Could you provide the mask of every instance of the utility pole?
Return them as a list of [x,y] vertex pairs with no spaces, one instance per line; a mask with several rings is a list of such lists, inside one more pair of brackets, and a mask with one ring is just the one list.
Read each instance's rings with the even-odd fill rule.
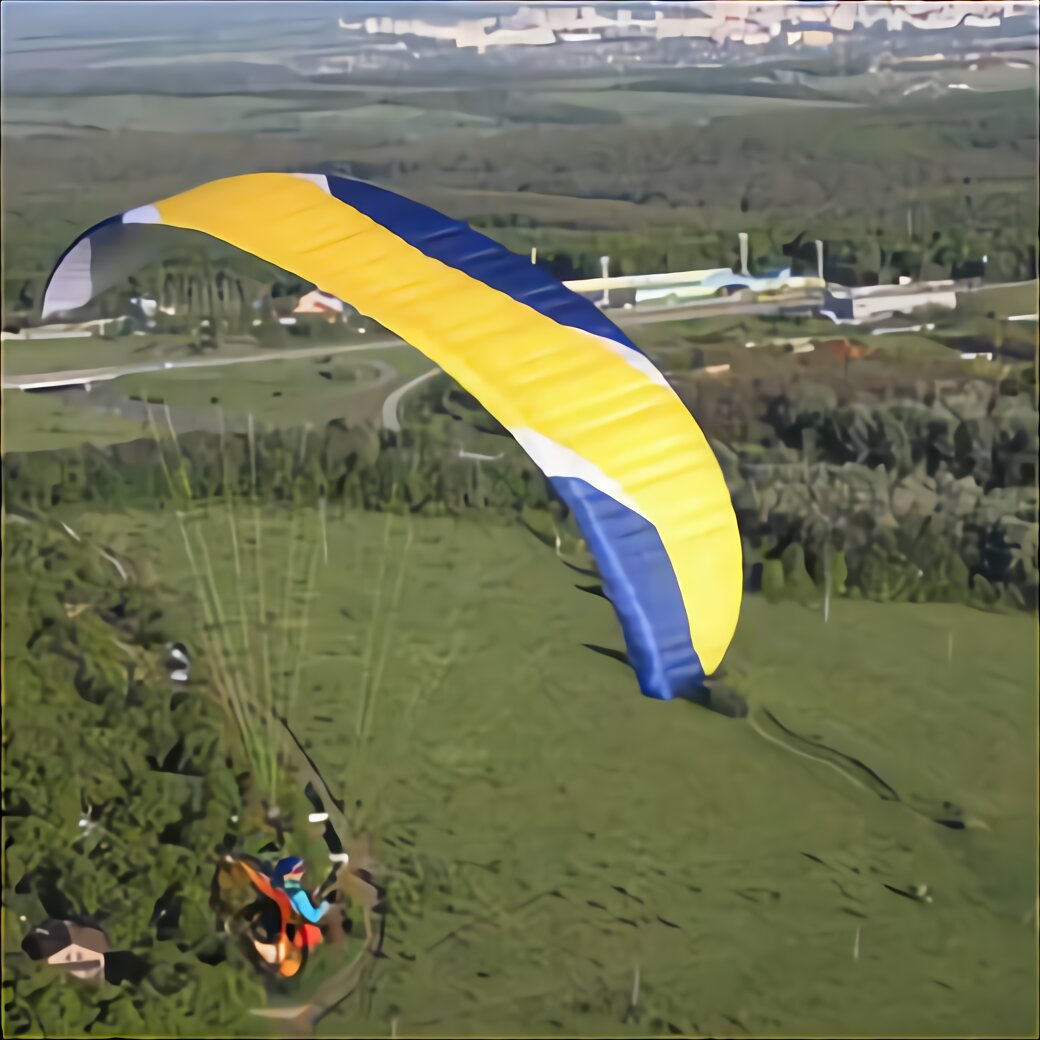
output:
[[[601,269],[601,273],[604,280],[609,279],[609,264],[610,260],[609,256],[600,256]],[[601,306],[608,307],[610,303],[610,299],[609,288],[604,285],[603,294],[599,302]]]
[[819,279],[823,280],[824,274],[824,246],[822,240],[815,240],[817,264],[817,271]]
[[531,261],[532,265],[536,264],[537,252],[537,247],[532,245],[531,252]]
[[741,269],[740,273],[745,276],[749,276],[748,261],[748,234],[745,232],[738,232],[740,247],[740,261]]

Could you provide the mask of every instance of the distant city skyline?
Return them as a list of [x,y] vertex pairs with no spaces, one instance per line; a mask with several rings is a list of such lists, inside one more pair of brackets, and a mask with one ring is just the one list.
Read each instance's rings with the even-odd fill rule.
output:
[[756,2],[724,3],[703,0],[684,3],[636,2],[624,4],[556,3],[502,4],[496,12],[465,9],[457,20],[445,18],[443,8],[435,20],[404,16],[403,6],[364,18],[339,16],[340,29],[372,35],[408,36],[453,43],[460,48],[486,49],[501,46],[550,46],[563,43],[605,41],[633,34],[651,36],[659,40],[684,37],[757,46],[766,45],[786,31],[788,43],[826,44],[833,33],[851,32],[860,27],[883,25],[891,31],[911,29],[996,28],[1006,19],[1035,12],[1036,4],[991,2],[921,2],[879,3],[761,0]]
[[[102,90],[123,91],[135,66],[165,72],[168,90],[184,79],[184,67],[207,65],[207,81],[236,63],[275,90],[303,80],[349,75],[398,76],[417,69],[486,75],[494,72],[484,59],[490,51],[521,73],[609,65],[613,68],[763,60],[796,46],[825,50],[841,40],[855,45],[888,35],[901,52],[936,50],[930,30],[942,30],[943,49],[1000,41],[1003,37],[1037,37],[1037,2],[819,2],[815,0],[751,0],[741,3],[716,3],[709,0],[632,0],[622,3],[421,0],[329,2],[270,0],[250,4],[194,0],[126,2],[103,0],[10,0],[3,5],[2,37],[4,89],[29,94],[76,93],[88,80]],[[241,86],[244,76],[237,72],[220,82]]]
[[893,29],[905,26],[950,28],[968,19],[968,25],[989,19],[1037,15],[1037,2],[982,2],[978,0],[906,0],[899,2],[832,0],[749,0],[739,3],[708,0],[631,0],[625,3],[595,3],[561,0],[499,0],[347,0],[339,5],[322,0],[267,0],[246,4],[199,0],[7,0],[3,6],[2,34],[5,45],[52,39],[106,37],[114,30],[124,37],[143,32],[158,37],[237,26],[261,25],[287,20],[298,24],[314,20],[362,25],[373,19],[446,28],[489,20],[517,30],[525,24],[565,29],[572,24],[584,28],[694,21],[775,23],[782,20],[827,22],[840,30],[887,21]]

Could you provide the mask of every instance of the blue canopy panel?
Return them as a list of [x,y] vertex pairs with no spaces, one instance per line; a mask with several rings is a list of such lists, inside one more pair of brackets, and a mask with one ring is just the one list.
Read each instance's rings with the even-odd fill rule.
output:
[[687,613],[671,561],[654,526],[632,510],[579,478],[551,477],[551,483],[574,514],[600,570],[605,593],[615,609],[624,633],[629,662],[635,671],[644,695],[668,701],[680,696],[701,701],[705,674],[691,639]]
[[531,263],[463,223],[416,202],[362,181],[330,175],[327,179],[331,194],[371,218],[425,254],[461,271],[559,323],[610,339],[641,354],[631,340],[590,301],[569,290],[545,270]]

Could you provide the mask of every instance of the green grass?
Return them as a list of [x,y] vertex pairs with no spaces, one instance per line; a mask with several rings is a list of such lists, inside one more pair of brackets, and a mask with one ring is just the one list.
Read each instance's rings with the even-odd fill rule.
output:
[[804,109],[844,107],[847,103],[826,101],[704,93],[689,93],[615,90],[607,91],[569,90],[565,92],[538,94],[547,103],[564,104],[576,108],[581,106],[616,113],[628,120],[667,122],[687,121],[693,123],[718,118]]
[[298,122],[293,113],[297,106],[293,101],[228,95],[216,99],[139,94],[122,94],[110,96],[56,97],[37,98],[21,97],[11,103],[4,120],[29,123],[51,128],[84,127],[112,131],[143,131],[160,130],[174,133],[197,132],[297,130]]
[[[227,427],[243,429],[251,413],[258,428],[299,425],[306,422],[319,426],[339,417],[352,422],[378,421],[384,399],[397,385],[433,367],[428,359],[403,343],[390,348],[218,367],[137,374],[95,384],[89,395],[79,389],[57,393],[26,393],[19,390],[4,390],[4,452],[57,449],[85,442],[103,445],[149,435],[144,408],[131,398],[168,405],[177,429],[219,429],[222,411]],[[36,342],[5,345],[5,372],[16,373],[98,367],[153,359],[187,357],[189,352],[172,340],[140,355],[129,351],[136,339],[55,341],[38,351]],[[256,345],[238,344],[224,347],[221,352],[230,357],[260,352]],[[315,343],[299,341],[299,348],[315,348]]]
[[[358,826],[373,832],[393,907],[386,948],[365,1001],[350,1000],[322,1024],[322,1035],[558,1035],[731,1034],[736,1025],[752,1035],[1025,1035],[1035,1027],[1036,926],[1025,921],[1036,896],[1035,619],[940,606],[896,606],[838,600],[826,625],[818,611],[748,599],[726,667],[728,682],[800,734],[862,760],[914,806],[953,802],[986,826],[954,832],[859,786],[841,771],[766,740],[750,721],[724,718],[692,705],[645,700],[626,667],[581,645],[621,646],[610,605],[577,589],[574,575],[520,528],[352,514],[328,516],[328,563],[319,569],[293,723]],[[121,516],[79,515],[74,526],[150,569],[164,584],[191,642],[194,592],[170,518],[140,513]],[[262,522],[269,588],[285,577],[289,528],[308,529],[309,518],[267,508]],[[234,581],[225,518],[216,509],[204,529],[220,588],[233,597]],[[622,1022],[638,967],[642,1021]],[[927,884],[934,902],[914,902],[885,888]]]
[[148,435],[147,428],[142,424],[124,417],[86,409],[78,402],[48,394],[27,394],[20,391],[4,391],[2,396],[3,414],[3,452],[9,452],[57,449],[87,443],[99,446],[127,441]]
[[497,120],[461,111],[436,111],[400,104],[358,103],[358,97],[349,97],[344,105],[341,95],[331,92],[314,92],[304,102],[290,94],[285,97],[225,94],[216,98],[141,94],[97,95],[68,98],[17,97],[5,112],[5,133],[17,138],[27,135],[61,132],[160,132],[172,134],[256,133],[285,135],[348,134],[353,144],[375,146],[400,140],[403,136],[422,137],[465,129],[477,132],[496,129]]
[[[432,367],[432,362],[404,343],[390,348],[311,357],[257,362],[243,365],[195,369],[129,376],[111,382],[112,393],[160,398],[172,407],[197,408],[211,406],[214,396],[227,415],[242,418],[251,413],[264,425],[292,425],[307,421],[319,425],[340,417],[357,421],[371,416],[374,407],[401,382]],[[330,380],[320,375],[321,371],[332,375]],[[382,382],[383,373],[393,378]]]
[[[949,363],[959,362],[959,356],[941,341],[926,333],[901,332],[876,335],[868,331],[865,335],[856,330],[850,330],[849,338],[875,350],[875,359],[908,364]],[[917,319],[911,318],[906,323],[912,325],[917,323]],[[834,338],[846,338],[840,334]]]
[[966,315],[975,316],[985,316],[992,313],[998,318],[1006,318],[1013,315],[1037,312],[1038,283],[1034,280],[1020,285],[985,288],[972,293],[963,293],[958,296],[958,309]]
[[[159,400],[173,408],[198,409],[219,405],[229,417],[243,419],[252,412],[261,425],[297,424],[307,421],[323,425],[333,419],[348,416],[351,409],[351,399],[376,385],[380,370],[358,361],[356,355],[341,355],[326,362],[321,359],[273,360],[232,367],[186,370],[129,376],[114,381],[105,389],[107,394]],[[400,381],[396,379],[384,385],[383,397]],[[373,358],[394,368],[391,361]],[[331,379],[322,378],[321,372],[330,373]]]
[[[4,340],[0,356],[4,375],[8,376],[105,367],[187,357],[191,355],[184,336],[151,334],[144,336],[129,336],[107,339],[100,337],[16,340]],[[236,347],[227,347],[228,352],[236,352]]]

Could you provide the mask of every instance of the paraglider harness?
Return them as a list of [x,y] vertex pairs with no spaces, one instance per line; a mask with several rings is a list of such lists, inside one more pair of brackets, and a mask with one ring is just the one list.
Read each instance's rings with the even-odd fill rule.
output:
[[[284,719],[277,716],[315,776],[304,791],[317,816],[325,821],[324,841],[334,866],[317,893],[320,902],[323,894],[332,905],[323,929],[304,919],[293,903],[293,895],[280,884],[271,867],[252,855],[225,853],[217,865],[211,888],[211,907],[227,932],[235,937],[248,959],[259,971],[282,978],[292,978],[300,973],[311,950],[327,938],[333,942],[352,932],[352,923],[346,908],[355,905],[362,910],[365,935],[364,954],[381,959],[385,927],[385,893],[366,868],[350,865],[341,837],[326,811],[314,782],[318,782],[341,815],[343,806],[334,799]],[[253,900],[243,907],[240,896],[243,892],[252,894]]]
[[[324,940],[320,928],[304,919],[293,905],[290,893],[275,880],[266,864],[250,855],[227,855],[221,862],[214,877],[211,898],[214,910],[224,921],[226,930],[238,939],[245,953],[259,970],[285,978],[296,976],[305,965],[309,951]],[[228,910],[225,897],[226,888],[247,887],[254,893],[256,898],[240,909]]]

